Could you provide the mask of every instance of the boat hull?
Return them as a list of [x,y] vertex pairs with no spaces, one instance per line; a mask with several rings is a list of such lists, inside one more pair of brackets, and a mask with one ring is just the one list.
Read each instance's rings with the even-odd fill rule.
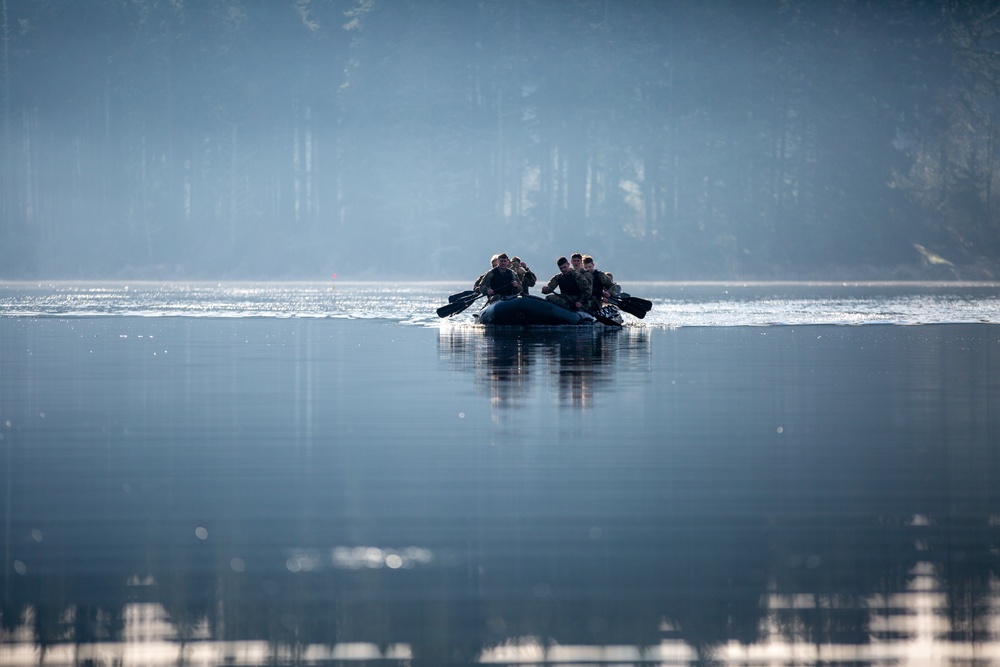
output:
[[[506,296],[487,305],[475,317],[481,324],[490,325],[537,326],[592,325],[598,321],[591,315],[583,311],[573,311],[536,296]],[[619,313],[617,321],[621,319]]]

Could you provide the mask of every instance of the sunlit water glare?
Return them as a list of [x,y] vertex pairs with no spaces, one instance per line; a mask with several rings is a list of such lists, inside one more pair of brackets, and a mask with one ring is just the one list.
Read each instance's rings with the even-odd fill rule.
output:
[[[329,283],[162,283],[0,282],[0,314],[11,316],[46,316],[233,317],[383,319],[419,326],[471,325],[479,303],[454,317],[441,320],[434,311],[447,302],[447,297],[470,286],[452,282],[380,283],[343,282]],[[628,326],[653,327],[807,325],[1000,323],[1000,283],[674,283],[648,282],[624,285],[627,293],[652,300],[655,308],[642,320],[626,315]]]

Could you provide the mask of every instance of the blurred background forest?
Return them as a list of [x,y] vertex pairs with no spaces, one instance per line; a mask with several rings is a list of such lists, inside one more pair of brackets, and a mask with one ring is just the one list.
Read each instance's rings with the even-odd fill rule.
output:
[[990,279],[1000,276],[1000,103],[1000,5],[993,0],[752,0],[2,0],[2,181],[0,185],[0,278],[301,279],[473,279],[499,250],[522,256],[543,279],[555,271],[554,257],[580,249],[622,279]]

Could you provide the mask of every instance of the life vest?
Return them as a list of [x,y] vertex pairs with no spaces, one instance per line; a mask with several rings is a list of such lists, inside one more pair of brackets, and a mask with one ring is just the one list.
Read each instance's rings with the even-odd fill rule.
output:
[[516,288],[513,287],[512,282],[518,277],[509,269],[502,271],[498,268],[494,268],[491,273],[487,282],[489,288],[493,289],[495,294],[506,296],[516,293]]
[[582,293],[574,272],[561,273],[558,279],[558,284],[561,294],[568,297],[580,297]]
[[592,273],[593,278],[592,293],[593,296],[598,299],[603,299],[603,295],[605,278],[605,274],[595,269]]

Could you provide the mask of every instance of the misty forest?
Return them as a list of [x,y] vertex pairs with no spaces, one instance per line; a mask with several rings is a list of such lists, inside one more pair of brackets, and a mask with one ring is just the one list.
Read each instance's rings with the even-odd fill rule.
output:
[[625,280],[784,279],[993,279],[1000,274],[1000,6],[995,1],[930,0],[167,0],[2,0],[2,181],[0,185],[0,278],[255,279],[474,279],[496,251],[521,255],[541,277],[555,272],[555,257],[582,250]]

